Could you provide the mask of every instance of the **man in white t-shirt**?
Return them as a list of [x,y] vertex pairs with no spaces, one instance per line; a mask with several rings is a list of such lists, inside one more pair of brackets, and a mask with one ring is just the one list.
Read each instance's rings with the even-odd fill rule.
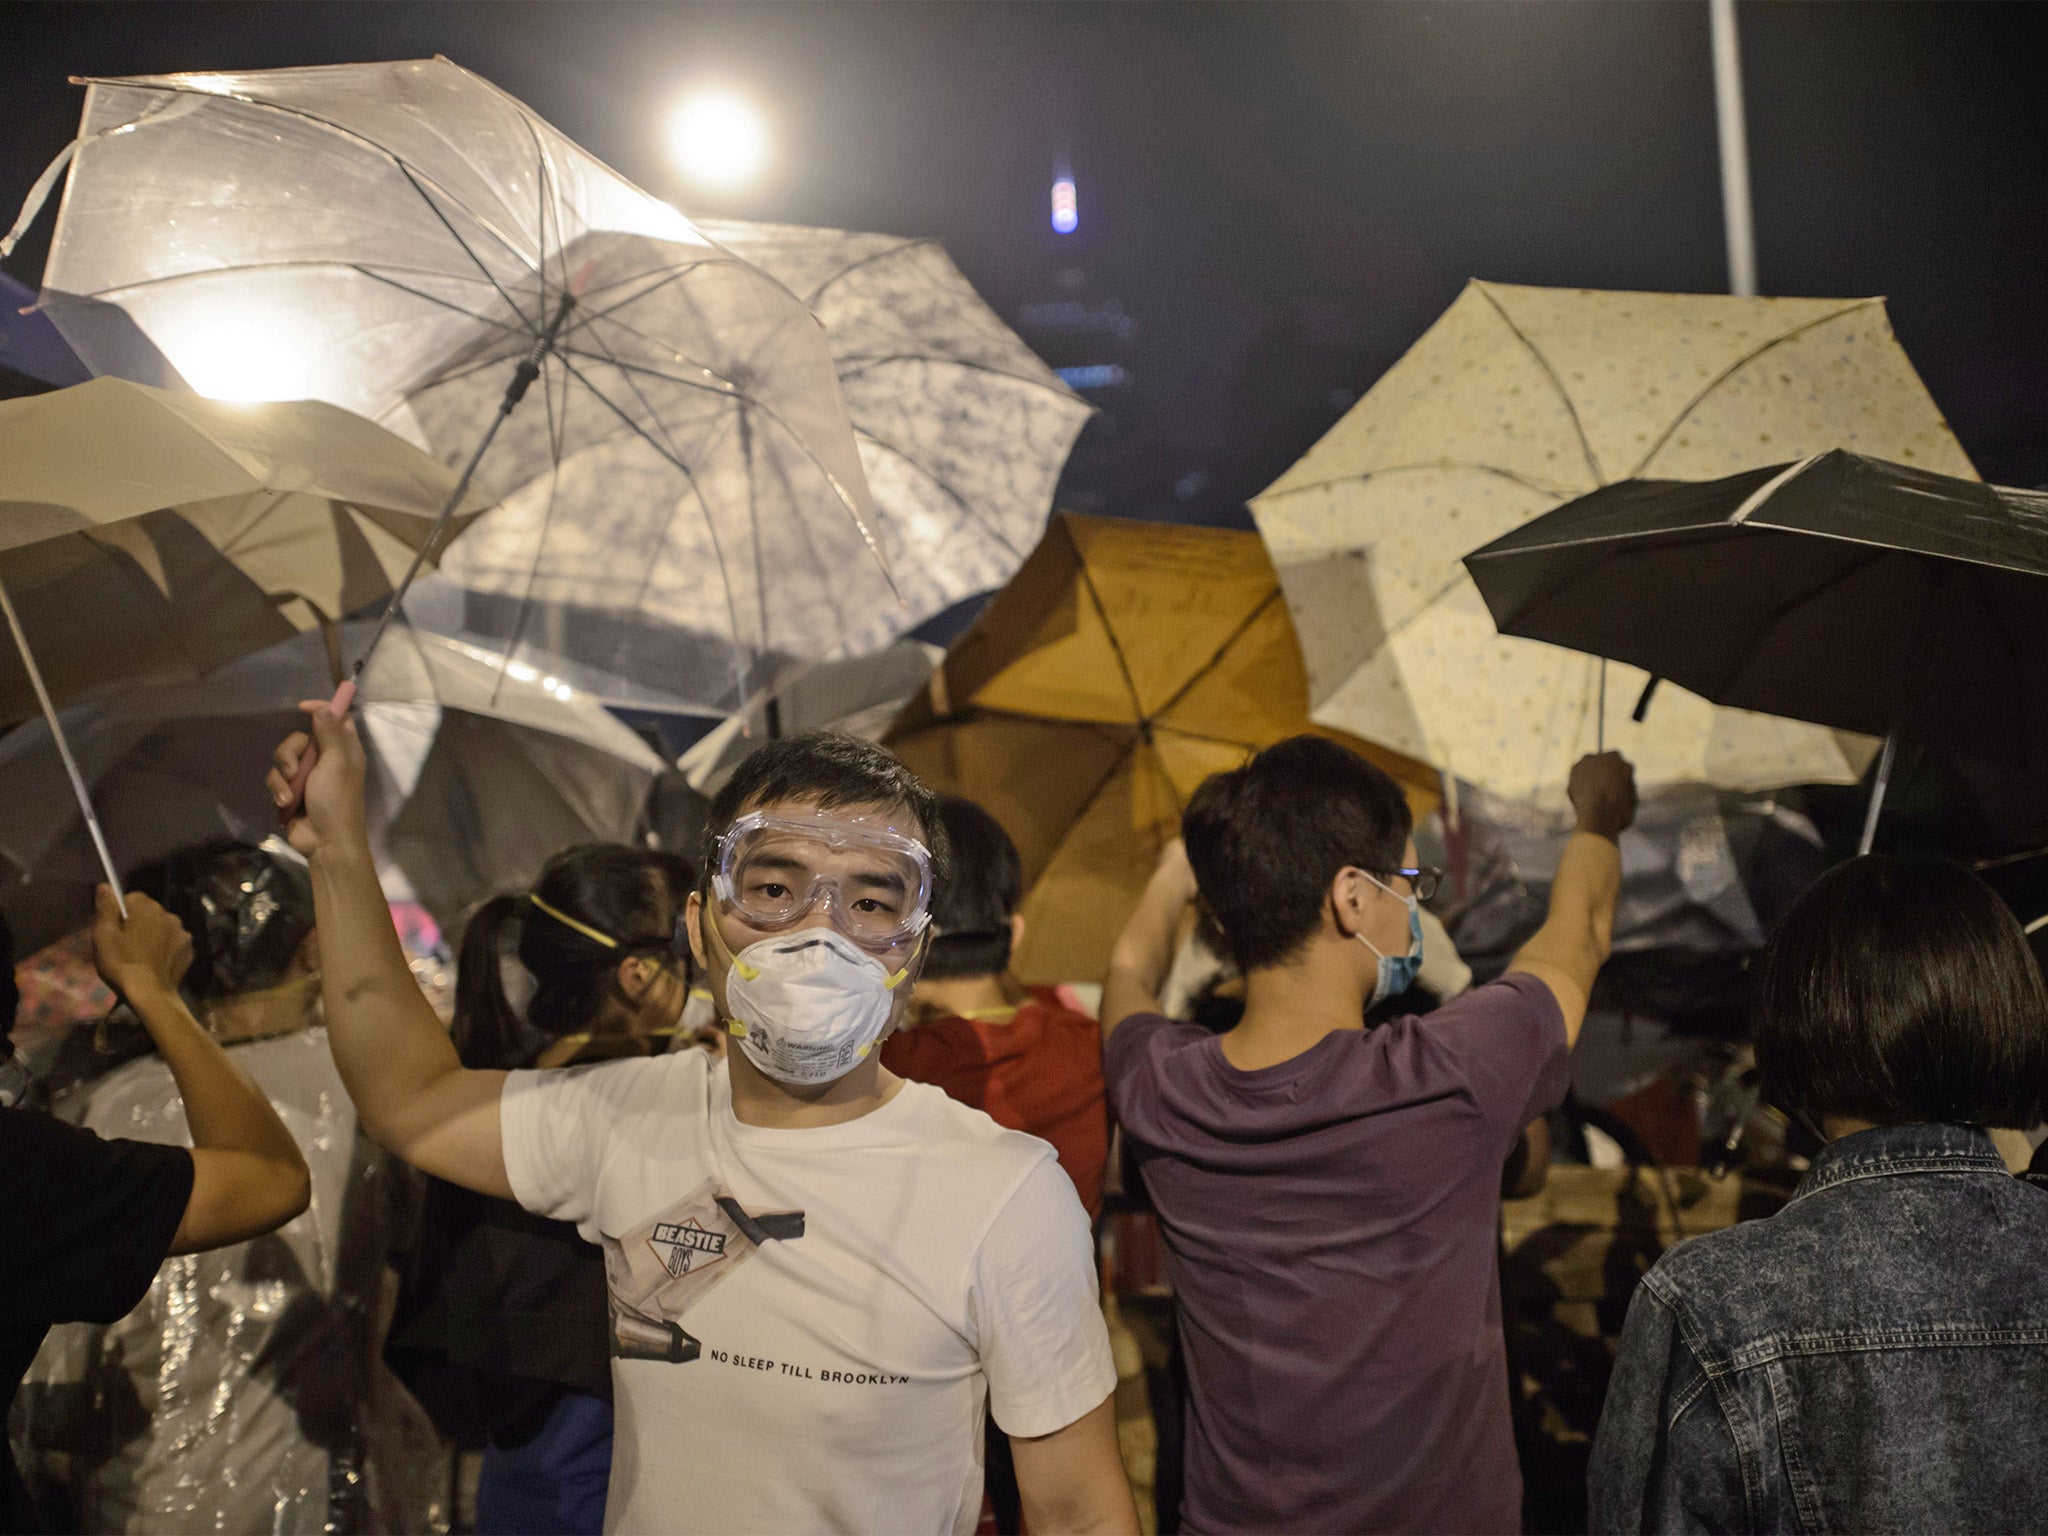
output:
[[[558,1071],[494,1073],[464,1069],[411,977],[378,888],[361,819],[362,752],[353,724],[308,705],[320,755],[288,834],[311,863],[323,942],[326,1009],[335,1058],[369,1133],[426,1172],[574,1224],[606,1252],[617,1417],[607,1530],[971,1532],[979,1513],[984,1409],[1011,1438],[1027,1522],[1034,1533],[1137,1530],[1113,1425],[1114,1370],[1098,1305],[1087,1219],[1050,1146],[881,1069],[876,1045],[900,1020],[928,935],[936,827],[932,794],[887,752],[849,737],[818,735],[767,744],[742,766],[709,811],[704,878],[670,954],[637,935],[591,935],[622,950],[622,989],[682,965],[685,942],[706,971],[732,1046],[723,1063],[700,1051]],[[281,745],[269,787],[286,811],[306,737]]]

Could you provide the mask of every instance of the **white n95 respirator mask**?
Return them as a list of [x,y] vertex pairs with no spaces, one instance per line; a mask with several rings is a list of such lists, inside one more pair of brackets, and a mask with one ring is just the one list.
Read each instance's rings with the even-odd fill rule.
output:
[[880,961],[832,927],[807,928],[759,940],[734,956],[726,984],[729,1032],[752,1063],[768,1076],[789,1085],[806,1086],[828,1083],[846,1074],[867,1057],[888,1027],[896,1001],[895,990],[910,972],[908,966],[891,974]]

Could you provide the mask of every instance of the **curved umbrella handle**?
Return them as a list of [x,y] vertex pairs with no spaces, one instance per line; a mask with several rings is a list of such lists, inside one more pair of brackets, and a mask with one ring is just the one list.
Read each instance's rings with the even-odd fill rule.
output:
[[[309,739],[290,787],[293,793],[292,803],[280,809],[280,816],[287,820],[296,815],[303,802],[305,788],[311,773],[320,758],[317,746]],[[327,707],[330,716],[338,720],[346,716],[352,706],[357,690],[357,682],[352,678],[341,681]]]

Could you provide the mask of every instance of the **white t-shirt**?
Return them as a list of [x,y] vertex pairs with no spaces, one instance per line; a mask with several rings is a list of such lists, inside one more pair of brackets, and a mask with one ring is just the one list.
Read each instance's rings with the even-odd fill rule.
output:
[[585,1238],[604,1244],[611,1295],[616,1425],[605,1527],[612,1531],[970,1533],[981,1506],[984,1403],[1010,1435],[1043,1436],[1074,1422],[1110,1396],[1116,1378],[1098,1302],[1088,1220],[1047,1142],[1006,1129],[928,1085],[908,1083],[884,1106],[844,1125],[788,1131],[741,1125],[732,1114],[727,1068],[698,1052],[509,1076],[501,1102],[505,1162],[514,1193],[529,1211],[576,1223]]

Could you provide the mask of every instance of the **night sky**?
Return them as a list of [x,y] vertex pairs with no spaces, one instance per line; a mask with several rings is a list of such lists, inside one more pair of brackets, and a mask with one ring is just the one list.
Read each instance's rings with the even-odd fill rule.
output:
[[[1061,502],[1083,510],[1249,525],[1243,502],[1285,468],[1410,344],[1471,276],[1523,283],[1702,291],[1726,289],[1706,10],[1704,3],[959,4],[67,4],[0,8],[9,132],[0,155],[1,222],[75,126],[81,95],[67,75],[252,68],[444,53],[511,91],[618,169],[692,212],[937,236],[1005,319],[1061,298],[1121,307],[1136,324],[1128,344],[1031,335],[1056,363],[1117,362],[1133,382],[1107,392],[1062,487]],[[1888,295],[1897,332],[1987,479],[2048,483],[2048,313],[2039,284],[2048,238],[2048,114],[2037,110],[2048,49],[2048,10],[2030,5],[1744,3],[1742,28],[1762,291],[1798,295]],[[686,192],[665,165],[663,112],[684,86],[714,80],[742,88],[769,110],[778,147],[773,177],[757,190],[712,201]],[[1049,230],[1049,182],[1064,159],[1079,181],[1081,229],[1069,238]],[[49,215],[8,268],[36,280]]]

